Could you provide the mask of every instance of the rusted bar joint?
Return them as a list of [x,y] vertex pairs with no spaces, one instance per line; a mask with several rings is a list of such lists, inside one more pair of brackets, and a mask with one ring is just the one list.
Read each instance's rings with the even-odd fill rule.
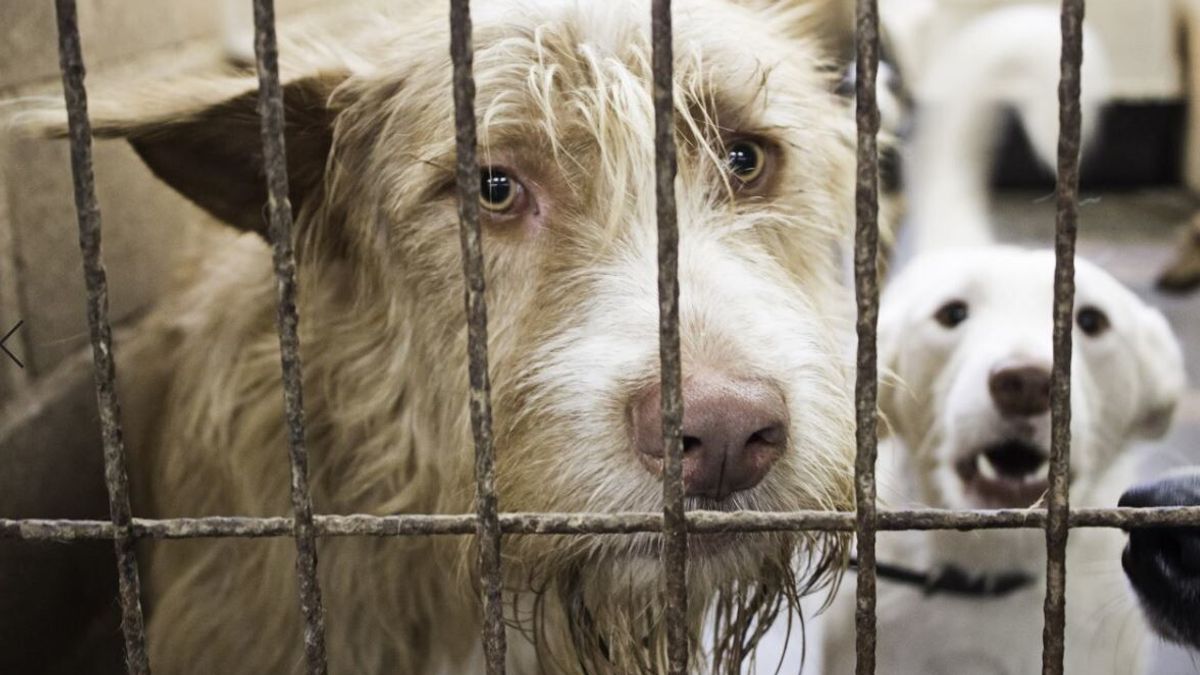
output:
[[94,370],[105,466],[105,479],[111,514],[111,536],[114,541],[118,570],[119,594],[127,671],[133,675],[149,675],[144,621],[140,600],[140,583],[133,532],[125,447],[122,435],[108,302],[106,274],[101,257],[101,217],[95,190],[91,127],[88,115],[84,66],[75,0],[56,0],[60,65],[67,111],[71,161],[84,277],[87,291],[87,315],[94,362]]
[[475,450],[476,495],[478,567],[482,586],[483,618],[483,644],[487,672],[491,675],[504,674],[506,645],[503,611],[501,557],[501,531],[497,520],[498,504],[495,482],[490,380],[488,370],[488,334],[482,237],[479,220],[480,172],[476,157],[475,85],[472,73],[472,29],[469,0],[452,0],[450,9],[451,53],[453,64],[453,92],[455,105],[458,208],[465,289],[464,295],[468,333],[470,412]]
[[273,0],[253,0],[254,10],[256,64],[259,82],[259,113],[261,118],[264,165],[267,183],[269,228],[278,293],[277,326],[279,335],[288,451],[291,474],[291,499],[294,518],[293,531],[297,549],[296,567],[301,612],[304,619],[305,659],[309,675],[324,675],[328,670],[325,640],[324,611],[317,573],[317,556],[311,496],[308,481],[308,456],[305,439],[305,424],[302,390],[302,369],[299,351],[296,265],[292,239],[293,217],[290,203],[286,159],[284,105],[279,73]]

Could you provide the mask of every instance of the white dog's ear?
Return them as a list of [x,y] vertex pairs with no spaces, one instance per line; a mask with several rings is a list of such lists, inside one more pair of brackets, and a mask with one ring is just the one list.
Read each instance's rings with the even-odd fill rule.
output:
[[1186,377],[1181,347],[1174,333],[1163,315],[1156,309],[1142,306],[1135,347],[1141,383],[1138,418],[1135,422],[1134,432],[1145,438],[1158,438],[1165,434],[1169,427],[1175,409],[1184,392],[1186,385]]
[[[126,138],[150,168],[161,179],[219,219],[238,228],[266,234],[264,207],[267,201],[257,85],[251,77],[202,80],[93,101],[91,116],[94,135],[103,138]],[[329,106],[330,94],[347,75],[333,72],[289,81],[284,86],[286,149],[292,209],[297,210],[321,182],[332,141],[335,112]],[[29,130],[51,137],[66,136],[66,114],[60,109],[24,115],[17,123]]]

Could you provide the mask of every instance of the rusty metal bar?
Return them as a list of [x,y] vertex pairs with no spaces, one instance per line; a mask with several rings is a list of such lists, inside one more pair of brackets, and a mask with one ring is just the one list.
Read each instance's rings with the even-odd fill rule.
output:
[[1046,528],[1047,572],[1043,634],[1043,675],[1062,675],[1064,666],[1065,636],[1066,550],[1069,531],[1069,494],[1071,366],[1074,317],[1074,263],[1078,216],[1081,133],[1080,76],[1082,60],[1082,26],[1085,0],[1062,0],[1062,39],[1061,78],[1059,88],[1060,122],[1057,176],[1057,204],[1053,317],[1053,364],[1051,382],[1051,444]]
[[280,343],[284,403],[291,476],[291,499],[294,518],[293,531],[297,549],[296,567],[301,612],[304,619],[305,659],[309,675],[324,675],[328,670],[325,640],[324,611],[317,573],[317,553],[311,496],[308,481],[308,455],[306,445],[302,389],[303,377],[299,351],[296,265],[292,242],[293,218],[288,186],[283,95],[280,81],[273,0],[253,0],[254,11],[256,64],[259,82],[259,113],[261,118],[264,166],[268,190],[269,228],[278,293],[277,325]]
[[856,532],[858,568],[856,595],[856,675],[872,675],[875,671],[876,627],[876,562],[875,547],[877,523],[875,467],[877,451],[877,366],[876,335],[879,307],[877,268],[879,175],[877,142],[880,120],[876,97],[876,81],[879,59],[879,20],[876,0],[858,0],[856,33],[857,45],[856,115],[857,127],[857,174],[856,197],[855,272],[857,308],[856,429],[855,494],[856,498]]
[[487,672],[492,675],[504,674],[506,645],[503,611],[501,557],[501,530],[497,519],[498,501],[495,486],[490,380],[488,370],[488,333],[482,236],[479,220],[480,170],[476,157],[475,85],[472,73],[473,58],[472,29],[469,0],[452,0],[450,8],[451,36],[456,133],[458,207],[465,288],[464,298],[467,316],[470,394],[470,411],[475,447],[475,454],[478,566],[482,584],[483,618],[482,635]]
[[682,474],[682,431],[683,411],[679,316],[678,251],[679,238],[674,184],[677,172],[677,157],[674,135],[673,60],[671,0],[654,0],[652,7],[651,37],[652,43],[653,97],[655,111],[656,214],[658,235],[658,283],[661,384],[660,388],[664,450],[663,493],[663,541],[662,560],[666,591],[665,623],[667,628],[668,672],[672,675],[682,675],[687,672],[689,655],[687,608],[687,535]]
[[150,672],[146,646],[145,626],[140,600],[140,583],[133,531],[125,448],[122,435],[108,304],[106,272],[101,258],[101,217],[95,190],[92,150],[92,134],[87,108],[84,66],[75,0],[56,0],[60,63],[68,120],[71,162],[84,277],[87,291],[87,314],[94,361],[94,372],[105,463],[105,480],[108,493],[119,580],[119,594],[127,671],[132,675],[146,675]]
[[[535,535],[620,534],[662,532],[663,514],[659,512],[619,512],[608,514],[564,513],[502,513],[497,517],[503,534]],[[476,514],[446,515],[407,514],[390,516],[356,515],[314,515],[315,534],[320,537],[368,536],[377,537],[475,534],[477,526]],[[736,512],[690,511],[686,515],[688,533],[803,531],[855,531],[857,521],[855,513],[819,511],[781,512]],[[877,512],[877,531],[919,530],[1044,529],[1047,521],[1046,510],[957,510],[925,509]],[[136,539],[254,538],[291,536],[294,528],[293,518],[206,517],[167,519],[132,519],[133,534]],[[1122,529],[1200,527],[1200,506],[1176,507],[1143,508],[1093,508],[1072,510],[1068,521],[1069,528],[1117,528]],[[0,539],[72,541],[115,539],[116,530],[110,521],[86,520],[0,519]]]

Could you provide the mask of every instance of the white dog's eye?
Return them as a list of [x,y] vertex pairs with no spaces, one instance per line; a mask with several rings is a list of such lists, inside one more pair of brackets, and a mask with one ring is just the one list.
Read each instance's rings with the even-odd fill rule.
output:
[[480,205],[488,211],[494,214],[514,214],[523,210],[526,199],[524,186],[506,170],[498,167],[486,167],[480,170]]
[[968,307],[966,303],[960,300],[953,300],[940,307],[934,315],[935,320],[944,327],[949,328],[954,328],[966,320],[969,315]]
[[1106,314],[1101,310],[1093,306],[1085,306],[1079,310],[1076,316],[1076,322],[1080,329],[1087,335],[1091,337],[1095,337],[1103,333],[1109,329],[1111,325],[1110,321]]
[[756,141],[748,139],[739,139],[729,145],[726,158],[728,168],[731,174],[744,185],[750,186],[763,176],[767,161],[766,152],[762,145]]

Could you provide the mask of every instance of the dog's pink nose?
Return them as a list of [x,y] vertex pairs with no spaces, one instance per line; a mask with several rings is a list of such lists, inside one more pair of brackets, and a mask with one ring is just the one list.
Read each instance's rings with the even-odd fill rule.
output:
[[1042,366],[1023,364],[1009,364],[997,368],[992,371],[989,378],[989,389],[993,400],[1000,413],[1005,416],[1031,417],[1047,413],[1050,407],[1050,371]]
[[[734,492],[751,488],[764,478],[787,445],[788,414],[781,392],[768,384],[757,380],[737,379],[710,372],[690,375],[683,385],[684,418],[682,429],[684,445],[683,478],[686,495],[722,499]],[[655,475],[662,475],[663,454],[660,389],[657,383],[635,400],[631,412],[635,448],[641,460]]]

